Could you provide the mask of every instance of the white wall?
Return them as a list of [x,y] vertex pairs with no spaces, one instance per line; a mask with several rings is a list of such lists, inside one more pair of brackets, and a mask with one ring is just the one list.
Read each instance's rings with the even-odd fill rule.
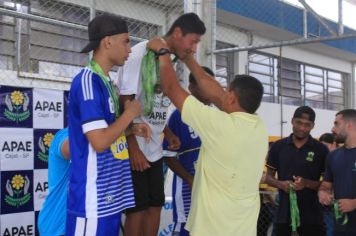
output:
[[159,25],[163,25],[165,22],[165,15],[157,8],[144,4],[135,1],[125,0],[63,0],[63,2],[67,2],[69,3],[87,7],[89,8],[92,6],[92,2],[95,2],[95,8],[98,10],[109,12],[126,17],[140,20],[154,24]]
[[[0,70],[0,86],[3,85],[5,86],[24,87],[43,88],[59,90],[69,90],[70,86],[70,80],[67,79],[69,78],[54,78],[54,76],[45,75],[41,76],[38,75],[40,74],[36,74],[36,77],[31,78],[29,77],[20,77],[18,76],[16,71],[8,70]],[[51,81],[48,79],[53,79],[58,81]],[[31,76],[31,73],[27,73],[27,74]],[[43,79],[39,79],[39,77],[43,77]],[[60,80],[63,79],[63,82]]]
[[[284,137],[289,135],[292,131],[291,120],[295,110],[298,107],[289,105],[283,105],[282,109],[283,111],[283,132],[281,135],[281,108],[280,104],[268,103],[262,103],[260,107],[257,112],[262,119],[263,119],[266,124],[268,131],[269,136],[282,136]],[[333,125],[334,120],[336,111],[325,110],[319,109],[315,109],[316,115],[315,126],[311,133],[312,137],[318,137],[322,134],[326,132],[330,132]]]
[[220,41],[234,45],[239,46],[246,46],[248,43],[248,38],[247,34],[240,31],[235,27],[227,25],[224,25],[217,23],[216,32],[216,37],[218,41]]
[[[295,46],[294,47],[288,46],[290,47],[283,47],[282,52],[282,57],[317,66],[350,74],[352,72],[351,68],[351,62],[335,58],[334,58],[310,51],[305,50]],[[271,48],[269,49],[264,49],[260,51],[274,55],[279,56],[279,48]]]
[[[285,46],[282,50],[282,57],[297,61],[302,62],[309,64],[342,72],[350,74],[352,73],[352,63],[346,60],[342,60],[337,58],[332,57],[308,50],[303,49],[298,46]],[[239,31],[238,29],[227,25],[217,24],[217,32],[216,36],[218,41],[220,41],[242,47],[248,46],[248,40],[249,36],[244,32]],[[273,43],[273,41],[267,39],[257,35],[253,35],[253,44],[258,44]],[[258,50],[272,55],[279,56],[279,47],[273,48],[264,49]],[[242,62],[243,58],[239,58],[239,64],[243,63]],[[247,66],[248,57],[244,60]],[[238,68],[244,68],[240,65]],[[240,71],[237,73],[241,73]]]

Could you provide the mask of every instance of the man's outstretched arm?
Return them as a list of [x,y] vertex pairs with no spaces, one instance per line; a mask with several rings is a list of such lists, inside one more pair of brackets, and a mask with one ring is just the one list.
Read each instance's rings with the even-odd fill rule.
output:
[[[164,54],[166,55],[159,56],[160,76],[161,86],[165,95],[169,97],[169,98],[179,111],[181,111],[185,100],[190,94],[182,88],[179,83],[170,58],[169,54]],[[151,39],[147,45],[147,47],[155,52],[162,48],[168,48],[165,42],[158,38],[154,38],[156,39]]]
[[201,92],[203,96],[220,109],[222,109],[222,104],[224,97],[225,90],[223,88],[212,76],[206,73],[203,69],[197,62],[192,54],[188,56],[182,61],[187,65],[187,66],[193,75]]
[[[181,87],[177,79],[176,74],[173,68],[169,55],[165,54],[166,55],[159,56],[160,68],[160,75],[161,85],[164,92],[171,100],[177,109],[181,111],[184,102],[186,98],[189,94]],[[219,108],[221,108],[224,95],[225,92],[218,82],[205,72],[198,63],[194,59],[193,55],[189,55],[184,61],[193,74],[200,89],[206,98],[214,104]],[[151,39],[147,45],[148,48],[156,52],[162,48],[168,48],[164,40],[159,38]]]

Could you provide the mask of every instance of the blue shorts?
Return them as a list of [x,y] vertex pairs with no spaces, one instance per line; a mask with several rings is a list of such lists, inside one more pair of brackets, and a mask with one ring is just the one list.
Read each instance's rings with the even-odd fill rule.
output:
[[189,230],[188,232],[185,228],[186,223],[180,223],[174,222],[174,226],[173,233],[174,236],[189,236]]
[[87,218],[79,217],[67,214],[66,236],[72,236],[76,235],[81,236],[100,236],[115,235],[119,235],[121,222],[121,212],[116,214],[99,218]]

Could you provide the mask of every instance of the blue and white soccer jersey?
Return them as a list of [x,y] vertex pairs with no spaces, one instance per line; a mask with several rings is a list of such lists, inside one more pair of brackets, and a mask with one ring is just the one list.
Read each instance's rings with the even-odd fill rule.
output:
[[[170,117],[168,122],[168,126],[176,136],[180,139],[181,145],[180,149],[175,152],[173,152],[167,148],[168,144],[165,139],[163,143],[164,156],[177,156],[180,163],[190,174],[195,175],[195,164],[197,161],[201,144],[200,138],[196,134],[193,129],[188,126],[182,122],[180,112],[177,110],[175,110]],[[185,223],[190,209],[191,201],[191,190],[188,184],[184,181],[178,176],[174,174],[173,181],[173,187],[172,191],[173,197],[173,221],[176,223]]]
[[[68,113],[69,111],[69,132],[71,164],[67,209],[69,215],[87,218],[100,218],[116,214],[126,209],[134,206],[134,199],[128,154],[115,158],[109,147],[101,153],[96,152],[86,138],[85,133],[93,130],[105,128],[115,121],[115,117],[114,104],[101,78],[89,68],[86,67],[73,79],[70,91]],[[124,142],[116,147],[124,147],[123,153],[127,153],[127,144],[125,139]]]

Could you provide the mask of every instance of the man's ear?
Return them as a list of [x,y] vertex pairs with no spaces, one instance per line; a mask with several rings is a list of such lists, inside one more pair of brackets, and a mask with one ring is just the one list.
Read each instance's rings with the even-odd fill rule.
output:
[[179,27],[175,27],[173,31],[173,37],[176,38],[181,38],[183,33],[182,32],[181,28]]
[[239,101],[234,92],[232,91],[228,91],[228,103],[232,105],[235,104],[241,105],[239,103]]
[[311,130],[315,127],[315,123],[313,121]]
[[102,40],[105,48],[108,49],[110,48],[111,44],[111,37],[109,36],[105,36]]

